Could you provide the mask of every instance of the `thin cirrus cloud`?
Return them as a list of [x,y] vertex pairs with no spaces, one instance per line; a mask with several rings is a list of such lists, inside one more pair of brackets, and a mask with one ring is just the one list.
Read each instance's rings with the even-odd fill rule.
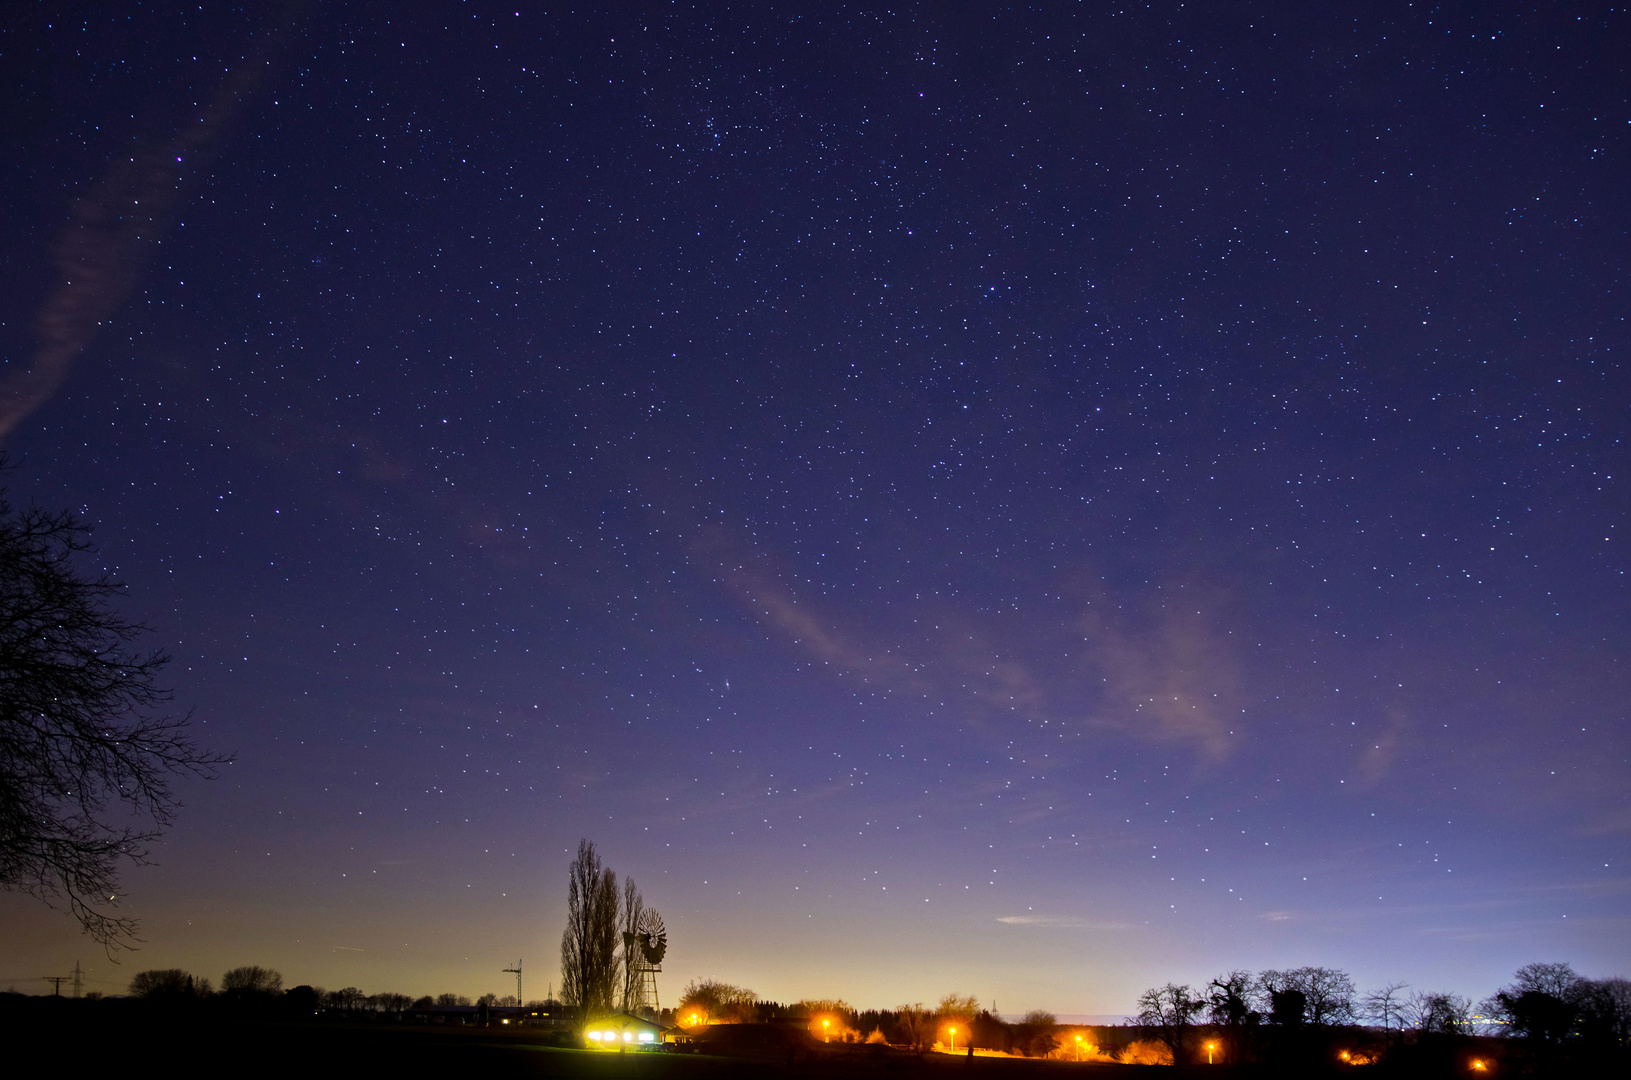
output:
[[903,661],[885,649],[869,647],[852,634],[844,633],[780,581],[770,558],[727,526],[712,522],[699,522],[689,536],[689,555],[711,571],[714,581],[753,616],[823,663],[880,680],[885,685],[922,692],[929,685]]
[[1005,925],[1057,929],[1079,929],[1103,931],[1114,931],[1126,929],[1131,925],[1123,922],[1102,922],[1067,916],[1019,915],[999,916],[996,921]]
[[142,146],[113,164],[72,208],[70,220],[53,244],[52,259],[60,280],[44,302],[34,322],[38,343],[27,368],[0,382],[0,439],[4,439],[59,390],[78,355],[87,348],[140,282],[142,265],[149,250],[173,225],[183,201],[183,182],[210,157],[246,100],[267,81],[300,13],[297,7],[288,7],[280,24],[260,38],[255,54],[234,67],[205,107],[171,139]]
[[1102,613],[1106,605],[1090,606],[1080,621],[1081,634],[1089,646],[1088,663],[1099,672],[1106,692],[1101,707],[1086,718],[1087,725],[1119,728],[1154,741],[1188,743],[1217,758],[1228,754],[1230,733],[1237,730],[1242,681],[1235,652],[1202,609],[1171,609],[1164,601],[1145,605],[1136,618],[1111,618]]
[[[778,571],[776,555],[723,522],[694,520],[687,537],[688,553],[720,589],[770,631],[835,672],[859,675],[876,687],[962,704],[965,720],[980,726],[995,717],[1079,725],[1089,729],[1112,729],[1144,741],[1187,744],[1214,760],[1228,755],[1232,732],[1238,731],[1242,680],[1238,657],[1219,621],[1227,603],[1211,596],[1212,615],[1187,600],[1179,607],[1155,591],[1087,604],[1079,619],[1011,626],[992,613],[940,599],[933,611],[921,604],[896,605],[926,617],[892,628],[834,616],[828,605],[799,594]],[[1072,648],[1079,660],[1061,669],[1052,659],[1064,648]],[[1181,593],[1181,583],[1165,591]]]

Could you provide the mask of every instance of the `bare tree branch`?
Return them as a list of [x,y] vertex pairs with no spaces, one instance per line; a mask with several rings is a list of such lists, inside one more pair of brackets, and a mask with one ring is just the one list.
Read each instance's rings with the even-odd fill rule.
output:
[[111,604],[123,587],[106,576],[86,577],[76,564],[93,551],[84,526],[68,512],[50,513],[35,507],[17,512],[0,496],[0,886],[30,894],[76,918],[85,932],[109,950],[132,947],[138,928],[134,919],[116,914],[120,865],[148,863],[150,845],[171,823],[180,805],[169,783],[176,774],[209,777],[228,758],[200,750],[187,734],[191,714],[178,718],[162,712],[172,694],[156,680],[171,658],[162,651],[143,653],[134,647],[148,628],[120,617]]

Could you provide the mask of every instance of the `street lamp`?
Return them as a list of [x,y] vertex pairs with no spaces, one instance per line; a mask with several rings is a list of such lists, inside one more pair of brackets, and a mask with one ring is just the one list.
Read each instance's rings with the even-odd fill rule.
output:
[[1079,1064],[1081,1060],[1082,1042],[1082,1038],[1079,1034],[1075,1036],[1076,1050],[1076,1060]]
[[1216,1042],[1208,1042],[1206,1046],[1208,1053],[1208,1064],[1213,1065],[1213,1054],[1216,1046]]
[[824,1042],[830,1042],[830,1034],[829,1030],[830,1024],[830,1020],[824,1018],[822,1022],[824,1030]]

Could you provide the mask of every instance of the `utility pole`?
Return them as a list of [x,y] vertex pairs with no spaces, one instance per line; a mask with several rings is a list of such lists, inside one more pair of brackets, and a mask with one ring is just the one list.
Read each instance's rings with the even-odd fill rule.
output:
[[517,977],[517,993],[516,997],[518,1006],[524,1006],[524,1000],[522,996],[522,960],[518,959],[514,968],[502,969],[504,973],[514,973]]
[[60,988],[62,983],[72,981],[70,976],[47,976],[41,978],[45,981],[51,981],[54,985],[54,996],[61,997]]

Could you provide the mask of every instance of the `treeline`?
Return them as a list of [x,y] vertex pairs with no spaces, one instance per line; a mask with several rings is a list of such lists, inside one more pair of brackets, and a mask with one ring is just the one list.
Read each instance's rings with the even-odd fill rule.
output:
[[[475,999],[452,993],[416,997],[392,992],[366,994],[353,986],[331,991],[303,984],[284,990],[281,973],[269,968],[248,966],[225,972],[218,992],[209,979],[178,969],[155,969],[139,972],[129,984],[129,997],[158,1006],[211,1003],[292,1016],[399,1017],[408,1012],[451,1007],[512,1007],[519,1004],[514,995],[504,996],[491,993]],[[528,1007],[547,1010],[553,1003],[533,1000]]]
[[1054,1014],[1035,1010],[1016,1022],[1006,1021],[980,1006],[975,998],[951,993],[933,1007],[921,1003],[903,1004],[894,1009],[858,1010],[839,999],[808,999],[789,1004],[759,999],[751,990],[712,979],[691,982],[673,1013],[673,1023],[693,1031],[713,1024],[798,1022],[815,1038],[834,1043],[883,1043],[923,1050],[939,1045],[944,1049],[975,1048],[1044,1058],[1061,1048],[1061,1027]]
[[1478,1056],[1479,1046],[1519,1068],[1547,1072],[1569,1068],[1598,1068],[1631,1062],[1631,979],[1583,979],[1566,963],[1534,963],[1518,969],[1513,982],[1477,1004],[1453,992],[1414,990],[1398,982],[1361,994],[1347,972],[1323,967],[1224,973],[1201,988],[1171,983],[1145,991],[1139,998],[1136,1020],[1165,1048],[1167,1060],[1176,1063],[1216,1062],[1226,1064],[1324,1062],[1419,1064],[1436,1068],[1461,1063],[1480,1072],[1491,1064]]
[[1631,979],[1584,979],[1566,963],[1536,963],[1519,968],[1512,982],[1478,1003],[1451,992],[1414,989],[1396,982],[1362,994],[1346,971],[1321,967],[1224,973],[1200,988],[1172,983],[1145,991],[1127,1028],[1064,1026],[1050,1012],[1034,1011],[1016,1021],[1004,1020],[965,995],[949,994],[936,1005],[905,1004],[892,1009],[858,1010],[842,1000],[805,1000],[789,1004],[759,999],[751,990],[713,979],[691,982],[672,1013],[672,1023],[695,1033],[715,1024],[796,1023],[817,1039],[833,1043],[885,1043],[899,1047],[961,1051],[968,1047],[1028,1056],[1154,1064],[1258,1065],[1312,1074],[1339,1065],[1385,1065],[1406,1073],[1487,1072],[1493,1069],[1540,1075],[1626,1075],[1631,1065]]

